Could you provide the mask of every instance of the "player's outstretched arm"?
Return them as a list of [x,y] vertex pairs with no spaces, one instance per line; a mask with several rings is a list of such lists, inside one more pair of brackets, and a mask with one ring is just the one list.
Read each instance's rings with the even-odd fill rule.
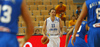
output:
[[27,30],[24,38],[25,40],[25,42],[30,38],[33,33],[34,30],[33,25],[31,20],[30,15],[27,8],[25,1],[26,0],[23,0],[21,8],[21,13],[24,20],[26,24]]
[[72,27],[66,35],[66,40],[65,47],[69,46],[68,45],[69,36],[72,34],[74,27]]
[[82,22],[82,21],[87,14],[88,13],[86,3],[84,3],[82,8],[82,12],[81,12],[79,17],[75,25],[75,29],[71,42],[74,47],[73,40],[75,43],[76,34]]
[[62,31],[63,27],[61,19],[59,20],[60,24],[60,28],[61,32],[60,33],[60,37],[64,36],[63,35],[63,29]]
[[42,32],[43,36],[46,36],[45,32],[46,26],[46,21],[45,19],[43,26]]

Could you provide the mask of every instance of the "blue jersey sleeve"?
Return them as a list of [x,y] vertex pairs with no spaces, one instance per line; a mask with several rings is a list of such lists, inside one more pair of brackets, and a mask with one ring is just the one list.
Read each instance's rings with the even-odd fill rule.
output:
[[76,10],[76,14],[78,14],[78,10]]

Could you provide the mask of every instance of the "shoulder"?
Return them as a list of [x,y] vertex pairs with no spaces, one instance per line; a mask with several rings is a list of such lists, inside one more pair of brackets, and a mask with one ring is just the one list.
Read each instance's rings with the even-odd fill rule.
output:
[[72,20],[68,21],[71,22],[72,22]]
[[82,21],[82,24],[85,25],[87,24],[87,21]]
[[67,7],[65,6],[67,5],[63,4],[64,7]]
[[54,8],[58,8],[60,6],[58,5]]
[[88,3],[91,1],[89,0],[84,1]]
[[85,2],[87,7],[89,8],[89,4],[93,1],[91,0],[86,0]]
[[55,16],[55,20],[58,21],[61,19],[57,17],[56,18]]
[[60,18],[56,17],[54,18],[58,19]]
[[76,12],[78,11],[77,9]]
[[46,21],[49,20],[50,20],[50,18],[49,16],[46,20]]

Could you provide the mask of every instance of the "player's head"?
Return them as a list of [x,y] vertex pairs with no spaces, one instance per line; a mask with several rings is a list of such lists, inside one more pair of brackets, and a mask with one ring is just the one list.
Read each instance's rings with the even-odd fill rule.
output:
[[39,29],[36,29],[35,32],[37,34],[39,34]]
[[62,7],[63,3],[64,2],[59,2],[59,6]]
[[49,10],[50,16],[55,16],[56,14],[56,10],[53,8],[52,8]]
[[80,10],[80,6],[77,6],[77,9]]
[[76,20],[76,18],[74,14],[72,17],[72,20]]

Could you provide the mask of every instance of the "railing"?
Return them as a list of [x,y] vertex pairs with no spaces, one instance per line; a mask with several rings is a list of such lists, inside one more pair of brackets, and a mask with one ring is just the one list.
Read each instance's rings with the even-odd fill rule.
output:
[[[37,26],[37,27],[34,27],[34,30],[35,28],[43,28],[43,26]],[[67,30],[67,27],[66,26],[63,26],[64,29],[64,31]],[[19,27],[19,28],[26,28],[26,27]],[[35,30],[34,31],[35,31]]]

